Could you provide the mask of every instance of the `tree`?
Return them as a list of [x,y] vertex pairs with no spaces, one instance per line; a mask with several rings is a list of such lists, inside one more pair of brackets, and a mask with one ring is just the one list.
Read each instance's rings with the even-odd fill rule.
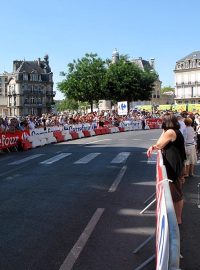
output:
[[79,106],[78,102],[73,99],[68,99],[66,98],[56,104],[57,110],[59,111],[63,111],[68,110],[73,111],[78,110]]
[[107,71],[105,83],[106,83],[106,88],[108,95],[108,99],[113,99],[117,102],[118,101],[127,100],[128,102],[140,100],[147,100],[151,98],[151,94],[153,89],[154,83],[157,78],[156,73],[149,70],[144,71],[135,64],[129,61],[128,60],[127,56],[121,56],[118,62],[110,65]]
[[60,83],[58,83],[58,88],[67,98],[85,102],[86,100],[91,106],[91,112],[93,109],[93,103],[94,101],[98,102],[99,99],[105,99],[104,83],[104,79],[106,72],[106,63],[102,59],[97,56],[97,54],[88,53],[81,59],[73,60],[73,62],[68,64],[68,71],[66,74],[66,78]]
[[168,93],[174,94],[175,90],[175,89],[170,86],[166,86],[168,87],[163,87],[161,90],[162,95],[163,94]]

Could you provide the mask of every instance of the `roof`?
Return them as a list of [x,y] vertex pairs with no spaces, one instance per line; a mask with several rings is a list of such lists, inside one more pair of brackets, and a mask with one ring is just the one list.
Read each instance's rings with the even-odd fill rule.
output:
[[41,66],[39,66],[37,61],[23,61],[19,68],[18,68],[16,72],[22,72],[26,71],[24,72],[30,73],[35,71],[39,74],[45,73],[44,72],[44,71]]
[[196,59],[200,59],[200,51],[195,51],[193,52],[179,60],[176,62],[182,62],[186,60]]
[[145,60],[141,58],[137,58],[139,59],[134,59],[131,61],[140,67],[140,68],[144,70],[144,69],[148,68],[146,69],[152,69],[154,68],[150,65],[149,61]]

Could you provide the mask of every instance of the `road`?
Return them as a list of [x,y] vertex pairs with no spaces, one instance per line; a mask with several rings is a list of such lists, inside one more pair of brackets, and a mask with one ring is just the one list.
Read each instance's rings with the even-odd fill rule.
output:
[[[113,134],[103,135],[50,145],[24,152],[1,154],[0,191],[0,215],[1,219],[0,226],[1,239],[0,244],[0,270],[107,270],[127,270],[134,269],[155,252],[155,244],[153,240],[138,254],[133,254],[133,250],[148,237],[154,233],[155,227],[155,205],[141,216],[140,212],[144,207],[144,200],[155,192],[155,160],[148,162],[146,155],[146,150],[159,136],[162,130],[151,130],[149,131],[135,131]],[[144,269],[154,269],[154,261]]]

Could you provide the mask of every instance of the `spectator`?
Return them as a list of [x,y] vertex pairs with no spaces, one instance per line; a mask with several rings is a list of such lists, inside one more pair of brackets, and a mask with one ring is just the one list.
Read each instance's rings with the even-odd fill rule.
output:
[[193,122],[194,121],[190,118],[185,118],[184,122],[186,126],[186,128],[184,132],[185,146],[186,153],[185,170],[185,177],[189,177],[189,176],[193,177],[194,175],[194,165],[196,164],[197,160],[196,150],[195,143],[195,135],[194,128],[191,126]]
[[166,168],[168,178],[174,182],[170,183],[169,182],[173,202],[178,224],[182,224],[182,217],[183,199],[182,184],[184,181],[183,173],[184,175],[184,162],[186,159],[185,149],[184,142],[184,138],[182,134],[179,129],[180,127],[177,118],[174,114],[168,113],[163,118],[162,129],[163,127],[163,132],[160,137],[157,141],[156,144],[150,147],[147,152],[147,156],[149,157],[153,151],[157,149],[162,150],[163,160],[164,164]]
[[184,133],[184,129],[185,131],[186,126],[184,122],[184,117],[183,119],[182,115],[178,115],[177,118],[180,125],[180,130],[183,135]]

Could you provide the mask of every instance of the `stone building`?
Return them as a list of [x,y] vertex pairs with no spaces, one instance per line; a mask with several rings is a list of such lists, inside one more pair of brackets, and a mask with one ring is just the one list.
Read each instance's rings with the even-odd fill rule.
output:
[[200,51],[195,51],[184,57],[176,62],[174,73],[175,75],[175,102],[178,104],[189,104],[187,103],[196,104],[200,104]]
[[5,86],[4,93],[0,99],[1,100],[7,101],[7,115],[11,116],[15,116],[36,115],[40,116],[44,113],[51,113],[52,105],[54,105],[53,97],[55,96],[55,91],[53,91],[53,74],[49,65],[49,58],[46,54],[43,60],[39,59],[34,61],[19,61],[17,60],[13,61],[13,72],[0,75],[4,77]]
[[2,74],[0,74],[0,115],[4,117],[7,115],[8,115],[7,100],[7,90],[8,78],[8,74],[6,73]]

